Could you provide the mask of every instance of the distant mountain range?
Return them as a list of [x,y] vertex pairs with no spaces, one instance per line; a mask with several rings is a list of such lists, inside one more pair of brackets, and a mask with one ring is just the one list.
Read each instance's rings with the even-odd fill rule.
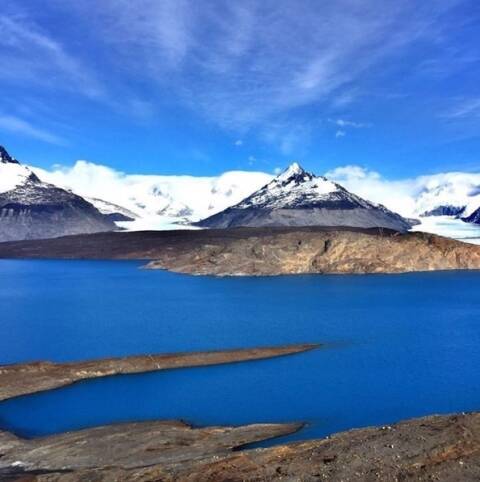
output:
[[[99,199],[127,209],[134,215],[134,221],[116,221],[124,229],[167,229],[202,220],[238,203],[270,182],[275,177],[268,173],[245,171],[230,171],[214,177],[204,177],[180,175],[149,175],[125,174],[106,166],[84,161],[77,161],[73,166],[58,168],[49,171],[33,167],[33,171],[43,180],[70,190],[90,200],[101,210],[105,207],[94,200]],[[378,173],[371,173],[353,165],[331,171],[326,177],[342,186],[352,193],[375,204],[381,204],[407,218],[417,218],[432,228],[433,224],[444,225],[442,218],[448,217],[451,235],[462,232],[462,224],[473,233],[475,224],[462,222],[459,216],[467,218],[480,207],[480,174],[463,172],[442,173],[395,181],[384,180]],[[353,172],[353,178],[346,173]]]
[[472,214],[480,208],[480,184],[478,175],[458,172],[444,175],[435,175],[426,181],[426,185],[423,186],[415,200],[417,214],[422,217],[435,216],[448,216],[454,218],[461,219],[468,223],[473,223],[477,224],[478,222]]
[[[464,173],[451,173],[420,177],[409,184],[410,195],[405,202],[391,202],[388,190],[378,191],[365,185],[349,183],[347,179],[338,182],[306,172],[295,163],[278,177],[259,172],[231,171],[215,177],[142,175],[125,175],[110,168],[78,160],[73,168],[50,171],[23,165],[11,157],[4,148],[0,148],[0,240],[37,238],[117,229],[138,230],[179,228],[194,225],[206,227],[248,225],[350,225],[354,227],[382,226],[404,231],[416,223],[410,217],[420,218],[425,229],[436,232],[455,237],[462,231],[461,225],[468,226],[480,225],[480,175]],[[444,218],[449,220],[449,233],[439,230]],[[397,191],[392,184],[393,200]],[[386,205],[371,202],[372,198]]]
[[341,186],[325,178],[306,171],[297,163],[293,163],[290,167],[266,185],[237,204],[199,222],[196,226],[215,228],[227,228],[244,226],[253,227],[286,226],[345,226],[367,228],[380,227],[403,231],[409,230],[414,224],[410,221],[380,205],[376,205],[351,193]]
[[0,241],[28,239],[48,238],[71,234],[89,233],[114,230],[116,226],[110,218],[102,213],[90,203],[81,197],[69,191],[41,181],[37,175],[9,155],[5,149],[0,145]]

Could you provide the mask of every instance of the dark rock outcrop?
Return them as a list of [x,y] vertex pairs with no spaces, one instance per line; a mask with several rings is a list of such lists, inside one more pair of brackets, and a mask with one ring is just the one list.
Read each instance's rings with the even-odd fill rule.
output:
[[466,208],[466,206],[442,205],[435,208],[425,212],[421,214],[421,217],[436,216],[452,216],[457,217],[462,215]]

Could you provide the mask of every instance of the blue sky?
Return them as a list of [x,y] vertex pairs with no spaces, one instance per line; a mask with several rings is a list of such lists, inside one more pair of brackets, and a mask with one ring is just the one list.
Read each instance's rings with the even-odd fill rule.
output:
[[361,165],[393,178],[451,170],[480,171],[480,6],[477,1],[448,0],[421,2],[410,0],[264,0],[260,1],[194,0],[3,0],[0,15],[0,140],[18,159],[43,167],[86,159],[127,172],[146,173],[210,175],[233,169],[272,171],[294,160],[319,173],[347,164]]

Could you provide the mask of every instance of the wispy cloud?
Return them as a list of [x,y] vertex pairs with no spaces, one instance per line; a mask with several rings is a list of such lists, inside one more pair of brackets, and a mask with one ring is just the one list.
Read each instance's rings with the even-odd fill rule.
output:
[[[98,3],[96,19],[101,20],[102,33],[128,68],[135,67],[161,85],[168,85],[189,105],[225,128],[238,130],[247,128],[304,105],[338,99],[339,104],[352,97],[352,85],[371,67],[419,41],[432,37],[436,40],[441,29],[438,19],[460,0],[438,1],[429,2],[428,8],[410,0],[404,2],[372,0],[357,2],[350,0],[315,2],[309,0],[289,1],[198,2],[183,0],[140,0],[134,3],[124,0],[107,0]],[[90,10],[83,12],[90,16]]]
[[2,115],[0,112],[0,130],[6,131],[35,139],[52,144],[61,145],[66,145],[68,141],[46,130],[37,127],[25,120],[15,116],[7,115]]
[[[328,0],[320,2],[313,0],[244,0],[237,2],[218,0],[104,0],[100,2],[79,2],[75,0],[51,0],[45,10],[54,11],[53,17],[82,27],[61,36],[34,7],[26,10],[37,15],[28,15],[18,7],[0,12],[0,61],[4,67],[0,82],[33,83],[77,93],[98,100],[123,115],[128,114],[148,122],[161,110],[158,101],[189,109],[197,116],[241,138],[251,131],[261,139],[274,144],[283,155],[290,155],[313,138],[312,116],[335,119],[335,135],[372,125],[351,120],[356,118],[351,105],[365,94],[364,83],[375,91],[375,85],[384,83],[385,64],[397,66],[396,59],[401,58],[415,67],[419,60],[405,53],[418,45],[442,45],[444,33],[449,27],[449,13],[465,0],[432,0],[421,4],[414,0]],[[438,58],[432,55],[431,65],[438,65]],[[464,58],[474,58],[465,51]],[[303,116],[308,109],[307,123]]]
[[455,106],[448,111],[444,116],[451,119],[476,118],[480,118],[480,97],[476,97],[468,99],[463,99],[457,102]]
[[97,97],[103,95],[103,90],[92,72],[74,56],[69,54],[62,45],[50,35],[42,30],[33,22],[23,15],[9,16],[0,13],[0,63],[2,67],[1,82],[8,82],[37,84],[74,91],[92,97]]
[[339,118],[340,119],[329,119],[329,122],[334,124],[342,128],[347,128],[349,127],[357,129],[366,128],[370,127],[373,125],[370,123],[364,123],[356,122]]
[[347,133],[347,129],[360,129],[369,128],[373,125],[371,123],[367,123],[357,122],[340,118],[336,119],[328,118],[328,122],[334,125],[337,129],[335,132],[335,137],[338,138],[345,137]]

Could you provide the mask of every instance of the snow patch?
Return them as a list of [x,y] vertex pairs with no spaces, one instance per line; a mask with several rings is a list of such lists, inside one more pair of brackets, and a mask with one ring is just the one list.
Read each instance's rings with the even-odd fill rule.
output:
[[480,225],[477,225],[463,222],[462,220],[453,218],[449,216],[432,216],[420,218],[421,224],[414,226],[413,231],[418,231],[425,232],[456,239],[468,243],[480,245]]
[[0,193],[8,192],[14,189],[18,186],[25,184],[32,173],[28,168],[19,164],[10,162],[8,163],[0,162]]

